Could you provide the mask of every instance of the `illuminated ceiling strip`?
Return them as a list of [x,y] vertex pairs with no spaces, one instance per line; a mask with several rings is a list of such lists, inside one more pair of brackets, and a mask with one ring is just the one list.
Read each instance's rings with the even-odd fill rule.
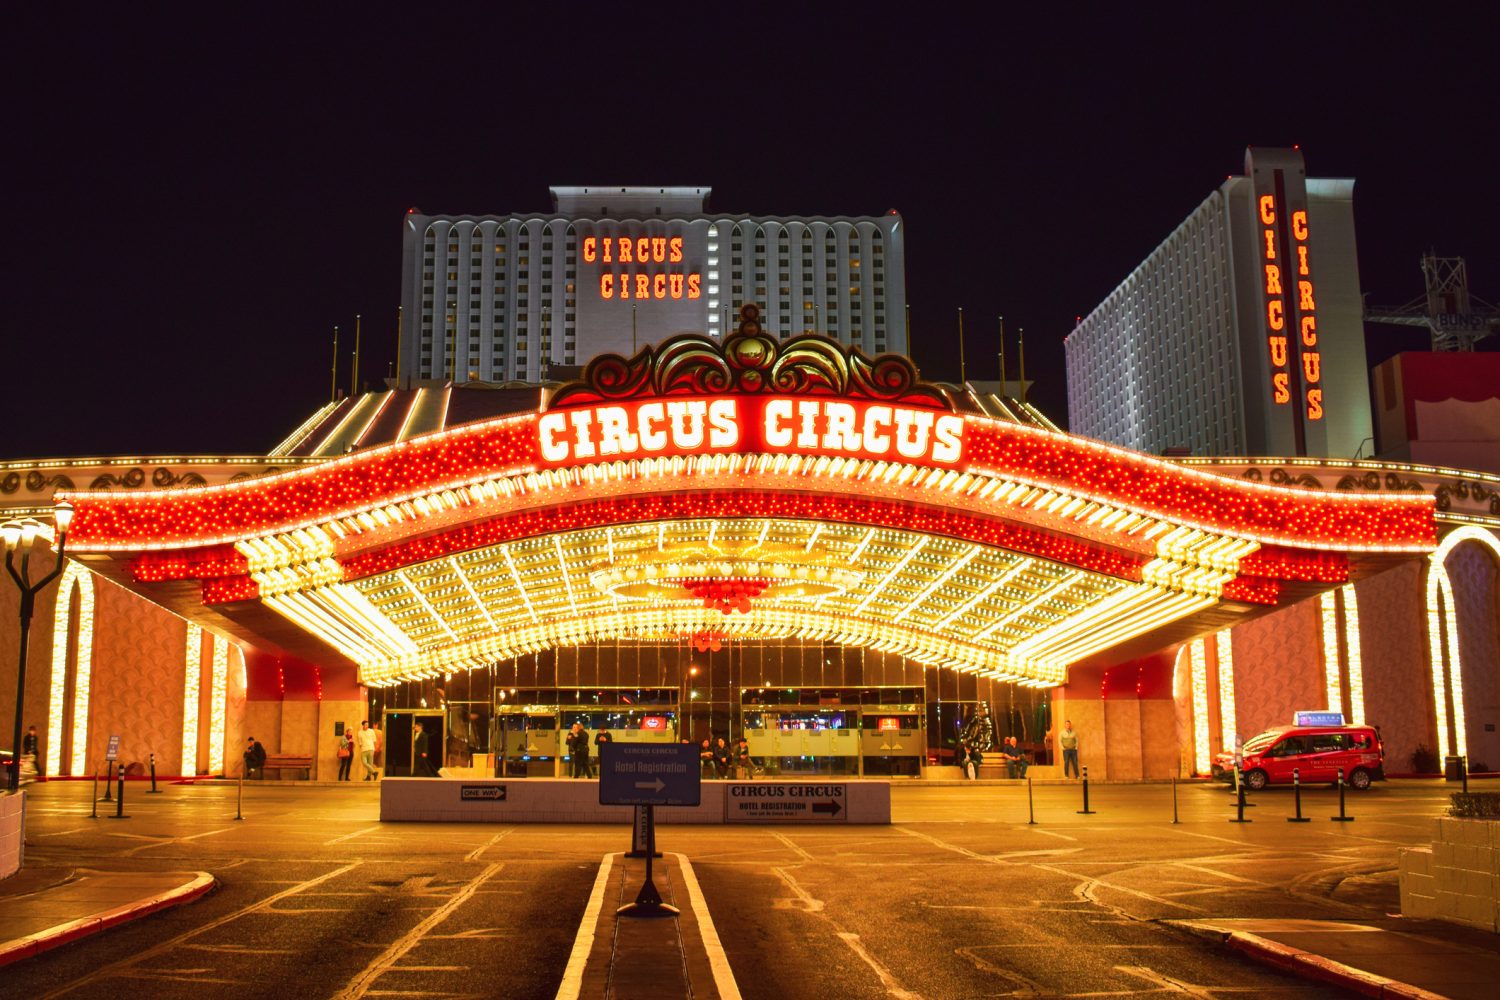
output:
[[874,538],[877,532],[875,528],[870,528],[856,547],[851,553],[849,559],[851,563],[858,563],[867,547]]
[[453,389],[450,385],[442,388],[442,409],[435,428],[440,431],[447,429],[447,419],[451,403]]
[[[768,518],[763,524],[761,531],[754,544],[758,548],[764,545],[766,539],[771,529],[772,523]],[[871,533],[873,534],[873,528]]]
[[[717,549],[716,540],[715,542],[719,521],[714,521],[710,528],[707,540],[707,544],[709,548]],[[560,550],[559,557],[561,559]]]
[[[574,597],[574,593],[567,567],[567,561],[561,545],[560,536],[554,534],[552,538],[559,568],[565,588],[568,603],[571,613],[576,616],[579,611]],[[712,545],[712,532],[711,530],[709,544]],[[717,529],[717,521],[713,527]]]
[[404,419],[395,439],[397,443],[406,441],[409,435],[410,427],[414,417],[421,405],[422,400],[429,389],[425,388],[418,388],[414,394],[408,406]]
[[1097,600],[1058,622],[1011,647],[1018,656],[1035,655],[1038,648],[1044,645],[1058,647],[1081,634],[1096,628],[1100,619],[1107,618],[1116,621],[1124,620],[1125,616],[1136,613],[1140,608],[1159,600],[1163,592],[1156,588],[1136,585],[1124,588],[1101,601]]
[[1232,641],[1232,630],[1224,629],[1216,633],[1216,642],[1219,706],[1221,725],[1221,747],[1231,748],[1238,745],[1237,712]]
[[1027,603],[982,629],[977,635],[976,639],[986,639],[1011,622],[1034,611],[1041,606],[1050,598],[1084,576],[1084,571],[1072,571],[1063,575],[1058,581]]
[[63,727],[66,714],[67,672],[71,610],[76,604],[79,610],[79,628],[76,658],[76,675],[72,711],[72,749],[69,774],[85,774],[91,680],[95,598],[92,574],[77,563],[69,561],[57,588],[54,621],[45,768],[48,775],[60,775],[64,740]]
[[184,701],[184,716],[181,749],[182,755],[181,774],[189,776],[197,774],[202,656],[202,627],[188,622],[186,634]]
[[1158,602],[1139,611],[1122,621],[1101,622],[1101,627],[1077,638],[1070,644],[1054,648],[1039,647],[1037,654],[1068,663],[1111,648],[1131,638],[1213,606],[1216,599],[1190,594],[1169,594],[1163,594]]
[[490,613],[487,605],[479,597],[467,575],[455,557],[448,561],[453,571],[460,581],[485,620],[489,628],[493,630],[499,628]]
[[614,532],[613,527],[606,529],[607,557],[608,561],[612,563],[615,561]]
[[273,457],[277,458],[286,457],[308,437],[316,427],[322,423],[331,412],[338,405],[338,401],[330,401],[317,410],[269,453],[268,457]]
[[408,591],[448,636],[456,642],[459,638],[447,624],[443,616],[422,593],[410,578],[406,570],[395,571],[393,576],[404,584]]
[[904,616],[921,604],[935,591],[966,565],[984,549],[981,545],[971,545],[968,551],[934,579],[908,603],[894,613],[895,616]]
[[1357,597],[1354,585],[1350,584],[1341,589],[1341,594],[1344,608],[1345,644],[1348,660],[1348,673],[1351,711],[1350,722],[1354,725],[1365,725],[1365,713],[1361,643]]
[[622,612],[609,612],[528,626],[416,656],[361,664],[361,682],[374,684],[391,683],[399,679],[427,676],[453,669],[474,669],[514,655],[624,635],[664,638],[694,631],[712,630],[731,635],[760,638],[792,635],[901,653],[925,663],[1042,686],[1061,683],[1067,674],[1063,665],[1020,662],[1002,652],[908,627],[795,608],[755,608],[747,615],[724,616],[710,610],[643,607],[635,605]]
[[913,545],[909,549],[879,583],[871,587],[868,594],[854,609],[854,614],[862,613],[877,595],[881,594],[885,588],[926,545],[929,539],[924,535]]
[[353,447],[357,448],[361,446],[365,438],[395,394],[395,390],[388,390],[382,397],[373,414],[365,424],[353,443]]
[[539,619],[521,579],[509,546],[504,546],[502,550],[519,594],[525,607],[533,622],[539,622]]
[[1020,556],[1010,568],[987,587],[977,593],[962,605],[934,624],[934,628],[942,628],[967,613],[980,602],[987,599],[1017,575],[1029,569],[1036,563],[1031,557]]
[[1326,591],[1320,595],[1319,604],[1323,663],[1325,676],[1326,706],[1329,712],[1342,712],[1342,689],[1338,648],[1337,610],[1334,591]]
[[357,397],[350,397],[345,400],[349,405],[347,413],[339,420],[335,426],[312,450],[316,452],[321,452],[328,448],[333,441],[337,440],[359,411],[359,401]]
[[804,552],[810,552],[817,541],[822,531],[823,527],[822,522],[817,522],[808,539],[804,548]]

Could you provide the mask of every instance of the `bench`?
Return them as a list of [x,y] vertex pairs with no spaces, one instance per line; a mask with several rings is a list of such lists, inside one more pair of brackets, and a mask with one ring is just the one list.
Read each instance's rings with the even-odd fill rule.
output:
[[303,770],[306,777],[310,778],[310,771],[312,760],[311,755],[283,754],[267,754],[259,775],[263,780],[265,770],[273,770],[299,769]]

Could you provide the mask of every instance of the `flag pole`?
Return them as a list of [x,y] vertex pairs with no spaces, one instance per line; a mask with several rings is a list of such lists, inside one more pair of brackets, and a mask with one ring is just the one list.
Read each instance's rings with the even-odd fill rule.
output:
[[967,386],[966,371],[964,333],[963,312],[963,308],[958,306],[958,323],[960,358],[960,386]]

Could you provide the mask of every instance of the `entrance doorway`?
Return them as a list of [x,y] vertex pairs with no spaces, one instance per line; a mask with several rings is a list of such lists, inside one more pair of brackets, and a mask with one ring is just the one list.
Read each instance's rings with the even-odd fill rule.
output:
[[384,773],[389,777],[412,777],[416,731],[414,724],[419,719],[427,736],[428,756],[435,769],[444,766],[444,750],[446,739],[445,717],[441,710],[386,710],[383,717],[385,766]]

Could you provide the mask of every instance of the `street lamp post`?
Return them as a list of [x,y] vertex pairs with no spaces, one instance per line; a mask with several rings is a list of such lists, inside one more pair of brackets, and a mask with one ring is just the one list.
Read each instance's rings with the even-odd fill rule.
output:
[[[66,538],[73,511],[72,505],[65,501],[55,506],[54,515],[58,541],[55,565],[51,571],[34,583],[30,579],[29,565],[34,541],[40,534],[42,525],[33,519],[7,522],[0,529],[4,541],[6,570],[20,591],[19,620],[20,624],[17,690],[13,733],[11,770],[8,786],[13,795],[19,788],[21,749],[29,632],[36,596],[55,580],[63,571]],[[16,548],[22,549],[19,573],[14,562]]]
[[687,737],[686,724],[690,719],[690,690],[692,678],[696,677],[699,672],[699,666],[693,665],[684,673],[681,682],[678,709],[678,736],[679,740]]

